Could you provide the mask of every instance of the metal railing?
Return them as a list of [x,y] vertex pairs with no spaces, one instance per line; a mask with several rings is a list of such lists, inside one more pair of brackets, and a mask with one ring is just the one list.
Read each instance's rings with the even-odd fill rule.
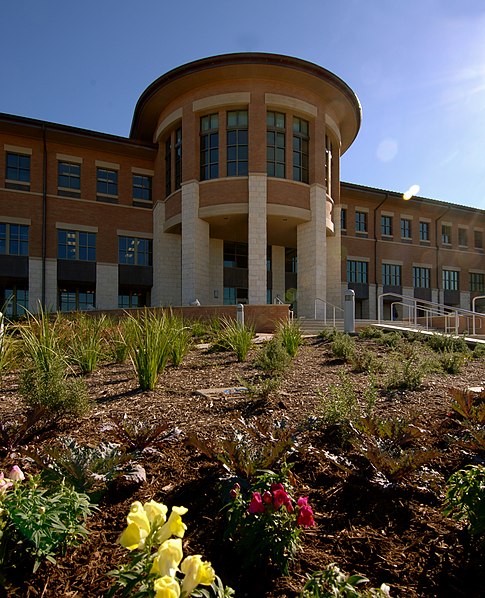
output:
[[[475,310],[471,311],[417,298],[401,295],[397,293],[383,293],[378,296],[378,323],[385,321],[383,317],[384,301],[384,297],[394,297],[399,300],[391,302],[391,318],[392,320],[393,309],[398,306],[402,307],[402,321],[406,321],[404,317],[406,309],[408,312],[408,321],[413,323],[416,327],[419,324],[427,330],[433,326],[433,319],[438,317],[443,318],[444,325],[443,326],[445,333],[450,333],[459,334],[460,322],[460,318],[465,320],[467,325],[465,328],[470,329],[470,322],[472,325],[472,332],[475,336],[477,328],[477,314]],[[478,329],[482,329],[482,317],[478,321]],[[483,297],[475,297],[478,299]]]
[[333,326],[336,327],[336,314],[337,310],[344,313],[344,310],[340,307],[333,304],[323,299],[316,297],[314,304],[314,319],[317,320],[317,308],[318,302],[322,303],[324,308],[323,311],[324,316],[323,320],[326,325],[327,323],[327,309],[329,306],[332,310],[332,318]]

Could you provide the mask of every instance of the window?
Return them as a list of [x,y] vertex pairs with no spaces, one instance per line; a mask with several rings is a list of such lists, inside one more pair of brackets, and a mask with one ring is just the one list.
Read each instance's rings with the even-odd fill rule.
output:
[[285,114],[271,111],[267,113],[267,172],[268,176],[280,178],[285,178]]
[[218,114],[216,113],[201,118],[200,123],[200,179],[203,181],[218,178],[219,174],[219,151]]
[[165,192],[166,196],[170,195],[172,191],[172,144],[171,135],[169,135],[165,143]]
[[355,215],[355,228],[356,232],[362,233],[366,233],[367,231],[367,213],[365,212],[360,211],[356,210]]
[[384,236],[392,236],[393,232],[392,219],[393,221],[392,216],[385,215],[381,215],[381,234]]
[[152,176],[138,174],[134,173],[132,181],[133,185],[133,199],[136,200],[151,202],[152,198]]
[[452,230],[451,229],[451,225],[443,224],[442,225],[442,243],[445,244],[451,244],[451,234]]
[[347,282],[352,283],[359,283],[368,284],[368,262],[364,261],[352,260],[347,260]]
[[419,225],[420,237],[420,241],[426,241],[424,242],[430,241],[430,222],[420,221]]
[[285,247],[285,272],[295,274],[298,272],[298,264],[297,253],[296,249]]
[[4,314],[9,317],[15,317],[24,315],[28,309],[29,305],[29,292],[26,288],[22,288],[14,285],[6,288],[0,288],[0,306],[4,306]]
[[78,231],[58,230],[58,258],[67,260],[96,261],[96,233]]
[[143,266],[152,266],[152,240],[150,239],[138,238],[119,236],[118,239],[119,264],[123,264]]
[[416,288],[430,288],[431,269],[427,267],[413,267],[413,286]]
[[401,223],[401,238],[406,239],[411,239],[412,237],[412,221],[409,219],[405,218],[401,218],[400,225]]
[[401,265],[389,264],[382,264],[382,284],[386,286],[401,286]]
[[470,281],[469,279],[470,292],[474,292],[485,293],[485,274],[481,273],[470,272]]
[[0,255],[4,255],[27,256],[29,252],[28,248],[29,226],[24,225],[4,223],[0,223]]
[[224,287],[223,292],[224,295],[223,299],[224,305],[247,304],[248,302],[248,289],[244,288]]
[[248,268],[248,244],[244,243],[224,242],[224,268]]
[[122,309],[142,307],[146,305],[146,292],[142,291],[136,291],[124,290],[119,293],[118,298],[118,308]]
[[466,247],[468,246],[467,229],[465,228],[458,228],[458,242],[459,246]]
[[[171,195],[172,191],[181,188],[182,148],[182,128],[178,127],[176,130],[169,134],[169,135],[165,142],[165,192],[166,196]],[[172,165],[175,164],[175,185],[173,190],[172,185],[173,180],[172,175]]]
[[59,310],[63,312],[70,311],[95,309],[95,294],[94,290],[74,287],[59,288]]
[[248,176],[248,110],[238,110],[227,112],[227,176]]
[[58,194],[63,196],[72,197],[80,197],[81,181],[81,168],[80,164],[60,161],[58,163]]
[[309,125],[308,121],[302,119],[294,116],[293,121],[293,180],[308,183],[309,181]]
[[482,231],[476,230],[474,232],[474,247],[478,249],[483,249],[483,235]]
[[333,146],[328,135],[325,135],[325,177],[326,191],[327,195],[331,195],[332,177],[332,162]]
[[181,188],[182,172],[182,128],[180,127],[175,130],[175,144],[174,148],[175,156],[175,190],[179,189]]
[[114,198],[118,196],[118,172],[115,170],[111,170],[97,167],[97,200],[106,201],[110,198]]
[[345,208],[341,208],[341,216],[340,220],[341,230],[346,230],[347,228],[347,209]]
[[30,155],[7,152],[6,157],[6,177],[5,186],[11,189],[26,190],[30,190]]
[[459,271],[443,269],[442,272],[442,285],[444,290],[459,290]]

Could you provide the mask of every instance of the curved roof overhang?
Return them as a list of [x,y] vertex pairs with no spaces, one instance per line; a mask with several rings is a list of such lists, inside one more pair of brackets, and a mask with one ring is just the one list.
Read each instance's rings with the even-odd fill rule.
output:
[[271,79],[299,85],[311,90],[324,99],[330,110],[336,117],[341,133],[342,153],[351,145],[360,128],[362,114],[360,102],[355,94],[347,84],[331,72],[313,63],[296,58],[277,54],[259,53],[234,53],[205,58],[177,67],[155,80],[141,95],[135,108],[130,135],[131,139],[152,144],[154,133],[161,113],[165,107],[185,93],[195,88],[221,81],[253,78],[264,79]]

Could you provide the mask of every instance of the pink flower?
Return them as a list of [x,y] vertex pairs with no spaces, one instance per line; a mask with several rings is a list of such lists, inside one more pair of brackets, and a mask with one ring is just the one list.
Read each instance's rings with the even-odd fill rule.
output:
[[248,509],[250,514],[263,513],[265,510],[261,495],[259,492],[253,492],[252,498]]
[[11,481],[21,481],[25,479],[25,476],[21,469],[16,465],[14,466],[13,466],[8,476]]
[[271,494],[269,491],[265,491],[263,494],[262,499],[265,504],[271,504],[273,499]]
[[289,503],[285,504],[286,509],[289,514],[293,513],[294,509],[293,505],[290,501]]
[[297,524],[302,527],[310,527],[315,525],[312,508],[307,505],[302,505],[300,509],[297,520]]
[[284,489],[279,489],[279,488],[273,491],[273,504],[276,510],[277,509],[278,509],[283,505],[291,504],[291,499]]
[[14,484],[10,481],[11,480],[6,479],[2,476],[0,479],[0,494],[2,494],[9,488]]
[[281,483],[275,483],[271,484],[271,491],[274,492],[277,490],[285,490],[283,484]]
[[298,499],[297,504],[300,507],[304,506],[308,506],[308,497],[302,497]]

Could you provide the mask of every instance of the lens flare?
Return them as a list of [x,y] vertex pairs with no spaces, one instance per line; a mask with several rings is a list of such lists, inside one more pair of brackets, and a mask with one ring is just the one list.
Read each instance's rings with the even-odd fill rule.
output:
[[416,184],[413,184],[403,195],[403,199],[405,200],[409,200],[420,191],[420,186]]

